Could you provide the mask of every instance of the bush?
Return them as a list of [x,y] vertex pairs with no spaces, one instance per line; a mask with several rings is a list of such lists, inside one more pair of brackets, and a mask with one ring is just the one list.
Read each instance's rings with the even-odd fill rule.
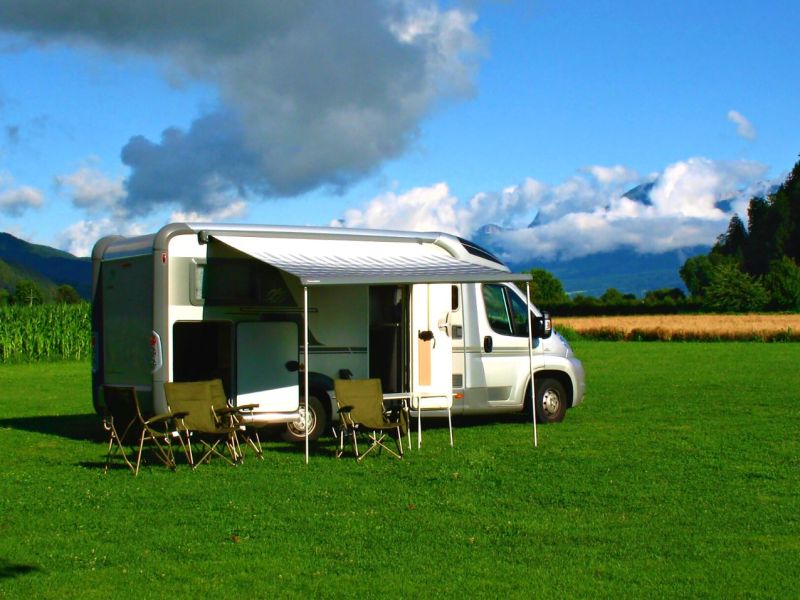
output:
[[711,275],[711,281],[705,292],[705,304],[713,310],[721,312],[740,312],[757,311],[761,309],[768,303],[769,297],[762,284],[745,273],[734,263],[725,262],[716,266]]
[[762,281],[769,294],[771,307],[781,310],[800,310],[800,269],[790,257],[784,256],[780,260],[771,262],[769,272]]

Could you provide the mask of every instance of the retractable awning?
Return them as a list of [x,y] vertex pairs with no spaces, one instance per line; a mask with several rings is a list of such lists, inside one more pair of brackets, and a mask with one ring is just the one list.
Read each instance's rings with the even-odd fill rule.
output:
[[417,241],[410,239],[351,239],[331,237],[323,238],[296,238],[210,234],[210,238],[298,277],[303,286],[406,283],[457,283],[530,280],[530,275],[510,273],[503,265],[491,266],[489,261],[478,259],[471,261],[453,256],[448,250],[433,242]]
[[[204,231],[200,235],[210,241],[218,242],[297,277],[303,287],[303,365],[304,395],[303,410],[307,410],[309,402],[309,288],[317,286],[368,284],[460,283],[530,281],[530,274],[512,274],[504,265],[473,255],[468,251],[452,251],[432,238],[424,239],[384,236],[364,237],[328,235],[260,235],[252,232],[242,235],[232,235],[225,232]],[[529,363],[531,382],[533,382],[532,344],[532,332],[529,318]],[[305,429],[305,461],[309,461],[308,425]],[[534,445],[538,445],[535,418],[533,418]]]

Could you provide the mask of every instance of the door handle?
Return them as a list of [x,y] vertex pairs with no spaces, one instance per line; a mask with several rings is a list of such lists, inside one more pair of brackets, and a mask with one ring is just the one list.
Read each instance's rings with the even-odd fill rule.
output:
[[483,346],[484,352],[489,353],[491,353],[493,349],[493,338],[488,335],[484,337],[483,342]]

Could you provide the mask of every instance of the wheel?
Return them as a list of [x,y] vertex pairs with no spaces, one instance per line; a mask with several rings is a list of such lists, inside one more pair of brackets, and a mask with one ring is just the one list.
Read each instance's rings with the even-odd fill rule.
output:
[[301,398],[300,413],[301,417],[296,421],[287,424],[286,429],[282,435],[283,439],[287,441],[298,442],[304,441],[305,437],[305,426],[308,422],[309,431],[308,436],[310,441],[316,440],[325,431],[328,426],[328,416],[322,403],[315,395],[309,395],[308,406],[309,410],[306,419],[303,418],[304,412],[303,402]]
[[564,387],[561,382],[556,379],[544,378],[535,382],[536,402],[536,415],[538,423],[550,423],[561,422],[564,418],[567,406],[567,395]]

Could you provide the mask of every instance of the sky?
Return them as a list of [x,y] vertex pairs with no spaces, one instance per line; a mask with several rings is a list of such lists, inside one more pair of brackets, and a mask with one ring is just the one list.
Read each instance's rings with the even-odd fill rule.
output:
[[[86,257],[102,235],[150,233],[175,220],[445,231],[491,241],[505,259],[562,261],[627,246],[645,254],[713,243],[735,212],[746,218],[747,202],[783,180],[800,155],[799,5],[790,1],[531,0],[527,1],[301,0],[173,0],[168,3],[91,0],[0,0],[0,231]],[[643,184],[649,194],[625,194]]]

